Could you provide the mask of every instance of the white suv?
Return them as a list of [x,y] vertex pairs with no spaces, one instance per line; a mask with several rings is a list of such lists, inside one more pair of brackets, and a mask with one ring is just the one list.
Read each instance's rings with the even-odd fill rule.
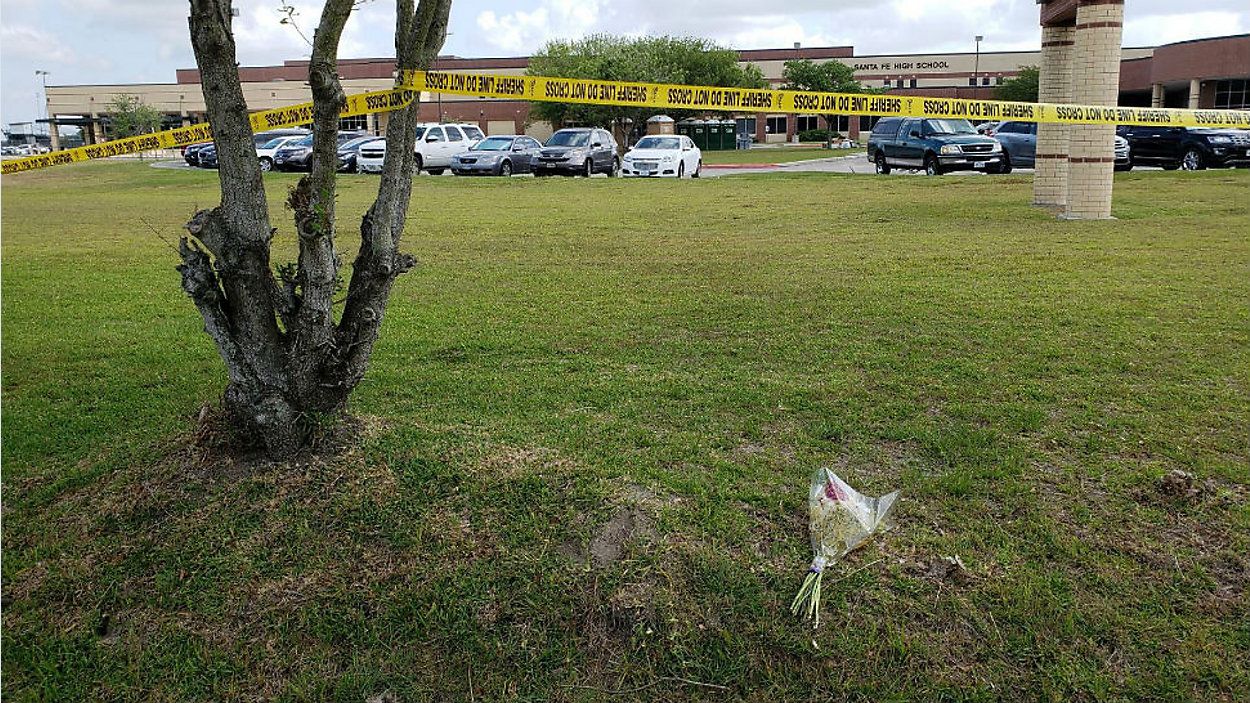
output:
[[[418,125],[415,129],[416,135],[415,151],[417,172],[424,170],[433,175],[440,175],[449,167],[453,156],[468,150],[474,144],[484,138],[484,134],[476,125],[466,124],[438,124],[430,123]],[[386,144],[384,138],[369,143],[361,148],[357,157],[357,167],[360,172],[381,172],[384,159]]]

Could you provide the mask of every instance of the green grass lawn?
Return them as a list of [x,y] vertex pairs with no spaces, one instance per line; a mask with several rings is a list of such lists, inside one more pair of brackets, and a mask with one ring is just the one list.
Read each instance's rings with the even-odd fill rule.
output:
[[[200,407],[220,396],[224,371],[189,301],[180,293],[171,243],[193,210],[216,202],[216,174],[95,163],[3,178],[3,664],[6,701],[353,701],[390,690],[404,701],[589,701],[637,688],[612,700],[1231,701],[1250,698],[1250,171],[1118,174],[1115,222],[1062,222],[1030,206],[1029,178],[888,178],[803,174],[676,181],[419,178],[404,245],[423,263],[398,282],[371,370],[354,399],[366,438],[341,455],[284,467],[221,456],[195,432]],[[786,612],[810,558],[804,504],[811,470],[828,465],[868,494],[902,489],[896,527],[828,571],[822,627],[814,632]],[[378,181],[349,176],[339,195],[344,260],[353,258],[354,228]],[[268,176],[280,262],[293,257],[293,233],[281,201],[294,176]],[[1194,495],[1162,492],[1159,477],[1176,468],[1196,475]],[[941,558],[958,555],[967,570],[947,571]]]
[[827,150],[816,147],[779,147],[757,148],[747,150],[703,151],[703,160],[706,165],[729,164],[768,164],[787,163],[804,160],[864,154],[864,149],[844,149]]

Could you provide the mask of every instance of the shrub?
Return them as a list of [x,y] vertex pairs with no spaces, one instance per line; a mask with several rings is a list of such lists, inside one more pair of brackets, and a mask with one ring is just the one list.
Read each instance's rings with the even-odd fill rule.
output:
[[826,129],[817,129],[799,132],[798,137],[800,142],[826,142],[831,138],[836,140],[842,136],[840,133],[831,131]]

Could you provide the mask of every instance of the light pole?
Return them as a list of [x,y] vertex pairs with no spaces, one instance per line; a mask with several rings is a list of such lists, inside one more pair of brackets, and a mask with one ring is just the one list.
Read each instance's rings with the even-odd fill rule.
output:
[[[443,116],[442,101],[441,99],[442,93],[438,91],[437,96],[438,112],[439,118],[438,120],[440,124],[443,122]],[[441,49],[439,53],[434,59],[433,66],[435,71],[439,71],[439,61],[442,54]],[[445,44],[446,38],[453,35],[453,32],[445,32],[443,43]]]
[[981,35],[974,35],[975,43],[976,49],[975,49],[974,72],[973,79],[974,77],[974,87],[979,85],[979,47],[984,37]]
[[50,72],[45,70],[37,69],[34,72],[36,77],[40,78],[42,83],[42,98],[42,108],[38,109],[37,112],[36,118],[42,117],[47,119],[47,87],[46,80]]

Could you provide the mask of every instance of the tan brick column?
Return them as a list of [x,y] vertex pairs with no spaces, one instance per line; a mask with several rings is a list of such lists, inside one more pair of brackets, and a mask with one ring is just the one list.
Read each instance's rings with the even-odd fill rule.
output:
[[1194,110],[1199,109],[1201,93],[1201,81],[1196,79],[1190,81],[1188,101],[1188,109]]
[[1163,84],[1156,83],[1151,86],[1152,91],[1151,100],[1151,107],[1156,108],[1164,107],[1165,97],[1165,90]]
[[58,151],[61,149],[59,133],[59,128],[53,117],[53,119],[48,122],[48,126],[51,151]]
[[[1048,124],[1039,124],[1036,146],[1036,158],[1034,182],[1034,206],[1061,208],[1066,203],[1067,189],[1067,153],[1069,129],[1068,125]],[[1072,85],[1071,66],[1075,35],[1075,28],[1068,26],[1051,26],[1042,28],[1042,42],[1039,84],[1039,102],[1062,103],[1070,102]]]
[[[1076,37],[1073,65],[1073,99],[1077,104],[1115,106],[1118,99],[1124,0],[1082,0],[1077,10]],[[1099,125],[1074,125],[1070,128],[1069,153],[1068,193],[1064,217],[1068,219],[1107,219],[1111,217],[1113,181],[1115,124]]]

